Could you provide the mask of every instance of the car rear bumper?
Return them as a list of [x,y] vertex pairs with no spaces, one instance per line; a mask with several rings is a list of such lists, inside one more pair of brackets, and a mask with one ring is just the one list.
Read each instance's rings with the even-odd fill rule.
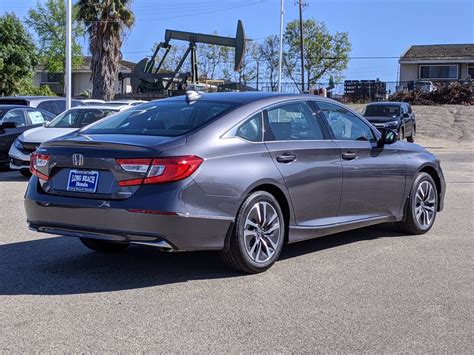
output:
[[33,230],[40,232],[66,236],[81,237],[151,245],[166,249],[181,250],[224,250],[226,237],[233,225],[233,218],[223,216],[193,215],[186,213],[152,210],[146,210],[130,209],[126,201],[101,201],[48,195],[39,192],[34,188],[36,177],[33,177],[25,196],[24,202],[28,226]]

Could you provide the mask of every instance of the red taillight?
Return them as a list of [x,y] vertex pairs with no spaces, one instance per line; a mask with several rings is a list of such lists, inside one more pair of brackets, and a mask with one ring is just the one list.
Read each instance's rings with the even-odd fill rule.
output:
[[30,170],[32,174],[37,176],[38,177],[43,180],[48,180],[49,176],[39,171],[38,172],[38,168],[43,168],[47,166],[50,156],[45,154],[41,154],[34,152],[31,154],[30,161]]
[[128,172],[146,173],[147,172],[150,165],[151,159],[117,159],[117,161],[120,165],[122,169]]
[[203,160],[196,156],[181,156],[177,157],[172,157],[152,159],[117,159],[117,161],[124,170],[130,172],[146,173],[145,177],[128,180],[123,180],[118,182],[119,186],[134,186],[144,184],[154,184],[171,182],[181,180],[187,178],[197,170]]

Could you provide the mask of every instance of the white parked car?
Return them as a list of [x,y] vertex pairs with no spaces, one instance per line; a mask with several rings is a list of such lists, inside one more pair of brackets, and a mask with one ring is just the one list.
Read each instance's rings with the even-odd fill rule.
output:
[[56,117],[45,126],[33,128],[22,133],[13,143],[9,151],[10,169],[19,170],[22,175],[26,176],[30,176],[29,166],[30,162],[30,154],[33,153],[40,144],[49,140],[60,137],[73,132],[81,128],[97,121],[114,113],[130,108],[130,106],[108,106],[103,105],[99,106],[79,106],[66,111]]
[[149,102],[148,101],[138,100],[125,99],[123,100],[119,100],[107,101],[106,103],[107,105],[120,106],[126,105],[129,106],[136,106],[145,103]]
[[106,101],[98,99],[81,99],[82,103],[88,106],[101,105],[106,104]]

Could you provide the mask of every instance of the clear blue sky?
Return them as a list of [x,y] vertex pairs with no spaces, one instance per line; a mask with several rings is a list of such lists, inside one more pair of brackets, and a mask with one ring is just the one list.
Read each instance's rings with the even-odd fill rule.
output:
[[[304,18],[312,17],[325,22],[330,31],[347,31],[351,40],[353,57],[379,56],[384,57],[398,57],[412,44],[463,43],[474,43],[474,0],[306,0],[307,5],[304,11]],[[132,5],[136,15],[136,23],[126,40],[123,50],[124,59],[136,61],[149,54],[153,43],[163,40],[164,30],[168,28],[206,33],[215,31],[223,35],[234,35],[237,19],[243,20],[247,37],[259,40],[271,34],[279,34],[279,0],[135,0]],[[346,79],[379,79],[389,81],[395,81],[397,77],[397,59],[384,59],[370,60],[352,59],[344,75]],[[20,18],[26,16],[28,8],[36,4],[37,0],[0,0],[0,13],[15,11]],[[285,22],[298,18],[297,7],[294,0],[285,0]]]

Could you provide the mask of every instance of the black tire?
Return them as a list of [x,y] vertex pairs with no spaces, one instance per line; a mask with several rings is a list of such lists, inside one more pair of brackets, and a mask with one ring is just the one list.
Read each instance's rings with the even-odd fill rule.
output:
[[21,175],[27,178],[30,178],[32,174],[31,174],[30,170],[26,169],[21,169],[19,170]]
[[[251,274],[262,272],[270,268],[278,258],[282,249],[285,237],[286,226],[283,214],[279,204],[275,197],[267,192],[263,191],[257,191],[248,196],[241,206],[237,215],[233,232],[230,238],[230,244],[228,250],[221,251],[221,257],[226,265],[238,271]],[[273,212],[276,212],[278,220],[272,220],[275,222],[269,226],[264,226],[265,222],[262,224],[262,228],[258,230],[255,228],[256,237],[248,237],[249,243],[248,247],[244,235],[244,231],[248,232],[249,225],[246,221],[251,218],[252,213],[255,213],[257,206],[262,206],[266,204],[265,208],[271,212],[273,218]],[[257,248],[256,255],[256,259],[258,260],[260,255],[267,256],[268,260],[257,261],[253,260],[250,254],[254,248],[250,248],[250,242],[253,238],[255,244],[259,245],[260,249]],[[278,222],[279,228],[276,233],[270,233],[273,242],[276,247],[268,249],[267,245],[272,246],[265,233],[272,229]],[[273,209],[269,208],[269,204]]]
[[[408,234],[417,235],[427,233],[432,227],[436,218],[438,206],[438,193],[435,182],[431,176],[424,172],[422,172],[417,174],[412,185],[411,191],[407,201],[403,220],[398,223],[399,226],[402,231]],[[417,199],[416,197],[418,189],[423,182],[430,184],[434,192],[434,199],[433,214],[432,218],[427,226],[424,226],[417,220],[416,215]]]
[[82,243],[88,248],[92,250],[97,252],[108,253],[112,253],[121,251],[127,248],[130,245],[126,243],[121,243],[102,240],[97,239],[85,238],[79,238]]
[[411,143],[414,143],[415,142],[416,128],[417,127],[413,127],[412,133],[410,137],[407,138],[407,141]]

